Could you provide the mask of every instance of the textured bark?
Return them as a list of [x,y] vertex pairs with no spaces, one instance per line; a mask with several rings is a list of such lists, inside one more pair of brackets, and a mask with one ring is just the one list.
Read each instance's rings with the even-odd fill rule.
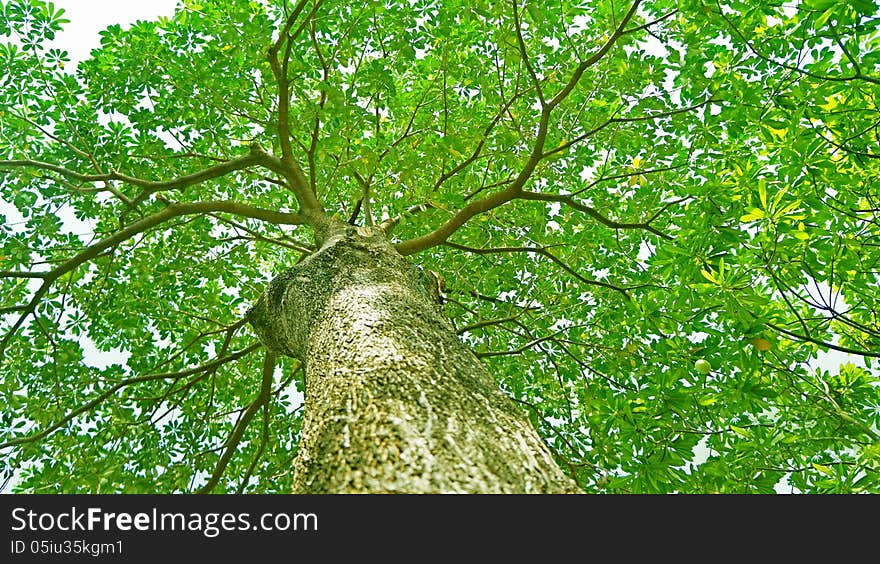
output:
[[502,393],[479,360],[459,340],[439,310],[434,279],[410,264],[388,243],[379,231],[338,225],[331,230],[321,250],[275,279],[249,314],[249,320],[268,349],[300,359],[306,367],[306,405],[300,449],[295,462],[295,490],[300,493],[564,493],[578,490],[561,471],[531,425],[509,398]]

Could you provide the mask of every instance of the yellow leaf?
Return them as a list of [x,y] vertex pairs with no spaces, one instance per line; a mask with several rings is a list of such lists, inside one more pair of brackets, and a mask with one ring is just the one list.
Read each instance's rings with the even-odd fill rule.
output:
[[737,434],[745,438],[751,438],[751,436],[750,432],[746,429],[737,426],[731,425],[729,426],[731,430]]
[[[787,187],[783,187],[774,197],[772,205],[773,208],[776,209],[784,196],[787,193],[788,189]],[[797,206],[800,202],[798,201]]]
[[798,200],[786,206],[780,213],[780,215],[787,215],[794,211],[800,206],[801,202],[802,201]]
[[838,96],[830,95],[826,97],[826,105],[819,105],[819,107],[826,111],[832,110],[839,105],[839,101],[837,97]]
[[771,348],[771,344],[768,340],[761,338],[755,338],[750,341],[752,345],[760,351],[766,351]]
[[756,208],[748,208],[747,211],[748,213],[740,217],[740,221],[744,223],[755,221],[761,219],[765,217],[763,210]]
[[829,475],[833,474],[832,470],[827,466],[816,463],[811,462],[811,466],[820,472],[824,474]]
[[788,133],[788,129],[779,129],[767,126],[767,130],[776,138],[780,140],[784,139]]
[[717,283],[714,274],[702,268],[701,273],[701,274],[708,280],[713,283]]

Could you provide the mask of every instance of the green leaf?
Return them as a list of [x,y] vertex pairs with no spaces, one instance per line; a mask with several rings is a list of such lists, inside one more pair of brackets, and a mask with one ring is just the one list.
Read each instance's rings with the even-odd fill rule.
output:
[[[614,2],[518,4],[519,30],[510,3],[448,0],[435,10],[413,2],[312,2],[288,25],[293,5],[251,0],[187,1],[153,21],[117,21],[92,38],[97,48],[73,69],[63,12],[41,0],[3,2],[0,28],[0,243],[0,443],[39,436],[3,449],[15,492],[192,492],[225,461],[215,492],[290,493],[306,412],[321,412],[298,361],[281,355],[266,405],[257,410],[234,452],[222,457],[239,418],[260,395],[263,365],[258,350],[217,365],[218,358],[261,345],[245,315],[277,276],[332,246],[325,227],[335,218],[363,229],[400,219],[388,237],[417,272],[437,272],[445,279],[389,276],[350,264],[337,268],[358,286],[344,296],[351,359],[394,354],[410,363],[457,362],[458,355],[400,353],[420,337],[414,322],[406,339],[356,338],[354,331],[392,327],[400,318],[376,313],[387,287],[418,280],[420,292],[407,305],[442,299],[443,343],[463,342],[483,355],[478,387],[497,386],[538,432],[586,492],[769,492],[782,476],[772,469],[803,468],[786,478],[798,492],[880,492],[872,430],[880,414],[877,309],[880,226],[876,78],[880,63],[876,1],[806,0],[784,6],[727,2],[722,11],[690,0],[643,5],[608,50],[602,49],[629,8]],[[353,402],[356,417],[393,422],[426,409],[406,386],[387,385],[381,402]],[[468,385],[445,382],[443,404],[465,406],[452,419],[479,429],[487,417]],[[352,398],[375,397],[358,387],[376,379],[347,378]],[[433,438],[413,425],[413,453]],[[343,444],[342,426],[329,426],[325,444]],[[710,453],[700,465],[687,465],[697,448]],[[838,362],[834,348],[850,351],[852,366]],[[359,349],[357,343],[382,343],[382,350]],[[477,363],[458,370],[471,379]]]
[[747,213],[740,217],[740,221],[744,223],[748,223],[762,219],[765,217],[764,211],[758,208],[751,207],[747,209]]

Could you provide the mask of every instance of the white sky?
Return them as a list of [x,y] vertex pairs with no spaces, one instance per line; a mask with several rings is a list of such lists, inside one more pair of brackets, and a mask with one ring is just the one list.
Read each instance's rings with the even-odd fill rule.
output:
[[100,46],[99,32],[113,24],[119,24],[125,27],[138,20],[152,20],[162,16],[172,16],[178,0],[57,0],[52,2],[56,7],[65,9],[64,17],[70,21],[51,44],[55,47],[68,51],[73,65],[87,58],[91,50]]
[[[100,43],[99,32],[113,24],[119,24],[125,27],[138,20],[152,20],[162,16],[172,16],[178,0],[55,0],[54,5],[65,10],[64,16],[70,21],[53,42],[53,46],[67,51],[71,60],[71,71],[73,65],[88,58],[92,49],[99,47]],[[852,362],[858,365],[864,365],[862,358],[835,351],[820,354],[819,365],[828,367],[834,370],[840,362]]]
[[[138,20],[153,20],[161,16],[172,16],[178,0],[54,0],[54,5],[65,10],[64,17],[70,21],[52,43],[53,47],[67,51],[71,62],[69,68],[71,72],[76,64],[88,58],[91,50],[100,46],[99,32],[113,24],[119,24],[125,27]],[[840,362],[852,362],[864,366],[861,358],[833,351],[820,355],[818,364],[835,372]],[[97,364],[106,364],[121,360],[112,353],[97,353]]]
[[[64,17],[70,21],[56,37],[51,46],[67,51],[70,59],[68,70],[72,71],[75,65],[88,58],[91,50],[100,46],[99,32],[113,24],[119,24],[125,27],[138,20],[151,20],[161,16],[172,16],[178,0],[55,0],[54,6],[65,10]],[[93,357],[94,364],[103,365],[122,360],[114,353],[103,353],[89,346],[92,350],[85,353]],[[0,212],[7,216],[7,220],[22,219],[13,206],[0,204]],[[1,494],[9,494],[18,480],[17,471]]]

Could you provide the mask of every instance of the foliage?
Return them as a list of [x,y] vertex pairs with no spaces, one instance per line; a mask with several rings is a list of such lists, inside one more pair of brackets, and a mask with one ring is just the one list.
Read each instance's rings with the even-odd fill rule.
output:
[[0,435],[5,471],[23,492],[288,491],[300,422],[301,369],[289,358],[261,372],[262,354],[241,316],[273,276],[314,250],[308,214],[316,210],[386,226],[400,251],[446,279],[446,313],[507,393],[522,405],[563,466],[587,492],[773,492],[776,486],[812,493],[880,492],[880,299],[880,14],[874,0],[726,1],[703,0],[502,2],[437,0],[367,2],[255,0],[183,1],[173,18],[107,28],[91,59],[71,69],[65,52],[46,46],[65,22],[63,13],[42,0],[4,0],[0,25],[0,185],[6,218],[0,232],[0,309],[3,314]]

